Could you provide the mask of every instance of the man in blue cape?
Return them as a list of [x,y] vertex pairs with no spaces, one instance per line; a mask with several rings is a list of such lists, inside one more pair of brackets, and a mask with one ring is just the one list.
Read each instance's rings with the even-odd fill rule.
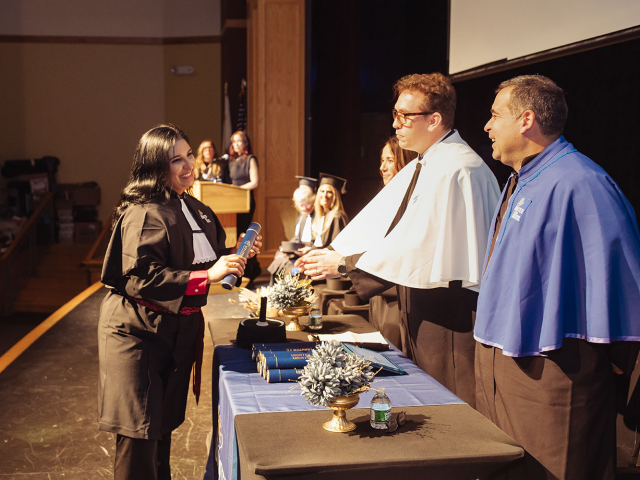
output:
[[500,84],[485,128],[493,142],[493,157],[516,170],[505,187],[493,219],[478,302],[475,328],[477,408],[524,447],[527,453],[517,472],[511,472],[512,478],[581,478],[614,479],[616,466],[614,376],[631,374],[637,353],[640,334],[640,237],[634,210],[617,185],[600,166],[581,154],[561,136],[568,113],[563,91],[549,78],[537,76],[520,76]]

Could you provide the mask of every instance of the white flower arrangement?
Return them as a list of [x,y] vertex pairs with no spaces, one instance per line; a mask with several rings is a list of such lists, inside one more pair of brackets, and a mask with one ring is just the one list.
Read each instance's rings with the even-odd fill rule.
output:
[[338,341],[323,342],[315,348],[298,381],[302,394],[308,402],[314,405],[329,406],[337,397],[357,394],[371,389],[370,385],[378,371],[374,371],[369,361],[352,353],[345,352]]
[[[273,287],[263,287],[259,288],[254,292],[244,287],[240,289],[238,300],[239,302],[244,304],[244,308],[250,311],[250,316],[255,317],[259,316],[261,297],[268,297]],[[268,318],[275,318],[282,315],[280,311],[276,308],[267,300],[267,311],[266,313]],[[235,302],[230,299],[231,304]]]

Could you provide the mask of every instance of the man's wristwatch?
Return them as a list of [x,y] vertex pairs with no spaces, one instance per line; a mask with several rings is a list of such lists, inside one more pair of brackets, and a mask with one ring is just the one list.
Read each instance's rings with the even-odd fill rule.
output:
[[347,258],[343,257],[339,261],[337,269],[342,278],[348,277],[347,276],[346,259]]

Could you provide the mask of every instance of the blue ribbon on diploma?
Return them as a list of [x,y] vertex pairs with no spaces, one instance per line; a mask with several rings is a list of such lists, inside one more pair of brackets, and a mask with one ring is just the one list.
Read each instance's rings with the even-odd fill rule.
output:
[[[255,222],[251,223],[246,232],[242,242],[237,252],[238,255],[244,258],[247,258],[252,248],[255,241],[261,230],[261,225]],[[222,283],[223,288],[230,290],[237,285],[238,277],[234,274],[229,274],[223,278]]]

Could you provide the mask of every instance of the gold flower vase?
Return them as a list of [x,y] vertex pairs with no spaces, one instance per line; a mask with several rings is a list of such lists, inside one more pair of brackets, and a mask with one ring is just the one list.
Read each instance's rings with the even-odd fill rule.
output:
[[290,322],[285,329],[288,331],[302,331],[305,329],[299,323],[298,317],[306,314],[310,309],[311,305],[300,306],[290,307],[284,310],[283,312],[286,316],[290,318]]
[[344,396],[339,396],[330,404],[329,408],[333,410],[333,416],[331,420],[323,424],[323,428],[331,432],[348,432],[353,430],[357,427],[354,423],[349,421],[346,417],[346,410],[353,408],[359,403],[359,394]]

